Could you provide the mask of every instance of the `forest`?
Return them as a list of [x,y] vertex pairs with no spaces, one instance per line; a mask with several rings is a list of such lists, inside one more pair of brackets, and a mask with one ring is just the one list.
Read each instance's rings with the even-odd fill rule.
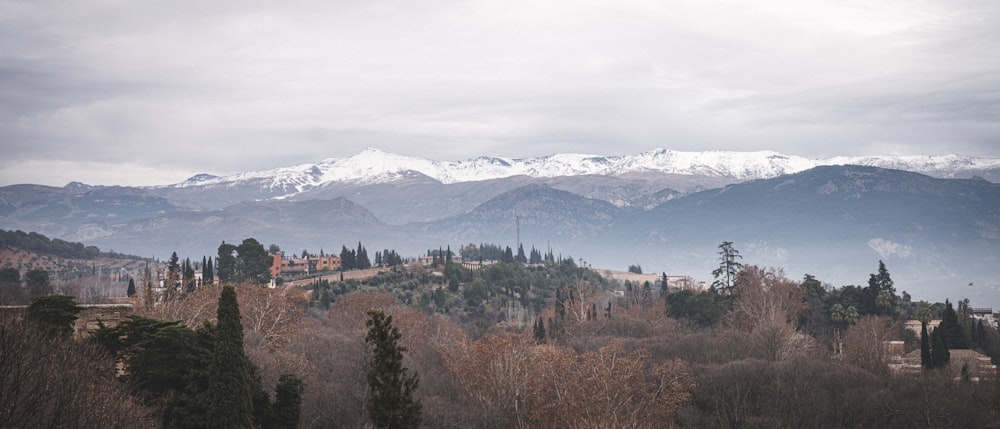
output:
[[[713,283],[703,291],[690,282],[673,285],[666,278],[640,284],[605,279],[581,260],[488,245],[429,250],[430,264],[399,264],[372,278],[342,281],[317,280],[305,287],[263,287],[254,276],[232,275],[227,283],[162,289],[142,277],[132,298],[135,314],[119,326],[102,328],[89,338],[74,341],[64,334],[65,313],[74,313],[74,301],[35,296],[23,323],[4,323],[0,330],[0,420],[24,427],[106,417],[77,427],[196,427],[329,428],[396,427],[462,428],[725,427],[988,427],[1000,424],[1000,381],[986,373],[974,378],[963,368],[948,364],[949,350],[975,349],[996,361],[1000,356],[1000,334],[973,317],[968,300],[931,304],[897,292],[886,263],[874,261],[868,285],[831,286],[807,274],[801,281],[787,278],[780,268],[745,264],[732,242],[721,244]],[[900,339],[905,352],[928,349],[919,371],[894,372],[885,342]],[[260,256],[259,243],[243,241],[249,258],[240,258],[237,246],[225,247],[235,257],[234,273],[253,271],[239,263]],[[923,336],[904,327],[910,319],[941,322]],[[218,385],[238,385],[242,396],[221,394]],[[58,396],[40,386],[62,386]],[[456,264],[455,255],[476,263]],[[47,335],[52,341],[24,340]]]

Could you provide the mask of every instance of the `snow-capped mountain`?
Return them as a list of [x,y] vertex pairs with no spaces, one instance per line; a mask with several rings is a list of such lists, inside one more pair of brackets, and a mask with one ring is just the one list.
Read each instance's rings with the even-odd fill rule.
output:
[[348,182],[358,184],[392,183],[418,173],[443,184],[471,182],[521,176],[545,178],[591,175],[619,177],[634,174],[652,173],[723,178],[739,181],[771,178],[803,171],[819,166],[838,165],[857,165],[881,167],[921,173],[936,177],[967,177],[1000,169],[1000,160],[951,155],[939,156],[874,156],[815,159],[786,155],[771,151],[745,152],[718,151],[688,152],[659,149],[634,155],[618,156],[604,156],[584,154],[561,154],[532,158],[480,157],[462,161],[439,161],[390,153],[370,148],[350,157],[327,159],[319,162],[219,177],[198,175],[182,183],[166,186],[172,188],[223,186],[252,182],[274,190],[284,190],[286,196],[327,184]]

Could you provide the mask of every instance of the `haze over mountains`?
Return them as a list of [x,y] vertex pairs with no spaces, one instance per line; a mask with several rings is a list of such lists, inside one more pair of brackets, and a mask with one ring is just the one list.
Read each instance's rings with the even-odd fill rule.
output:
[[813,160],[770,152],[680,152],[657,150],[636,155],[608,157],[572,154],[523,159],[482,157],[466,161],[433,161],[368,149],[352,157],[222,177],[200,175],[178,184],[154,187],[98,187],[75,183],[60,188],[32,185],[0,187],[0,228],[32,231],[126,253],[164,257],[172,251],[193,256],[212,254],[222,241],[235,242],[251,236],[291,251],[338,252],[341,246],[363,242],[370,249],[392,248],[411,256],[435,247],[480,242],[516,246],[518,231],[526,248],[551,246],[556,253],[582,258],[596,267],[619,268],[638,262],[648,272],[664,272],[707,280],[717,262],[716,247],[722,241],[733,241],[747,263],[783,267],[793,279],[809,273],[834,285],[865,284],[881,258],[886,261],[898,289],[926,299],[970,297],[976,305],[1000,307],[1000,184],[1000,160],[956,156],[836,158]]

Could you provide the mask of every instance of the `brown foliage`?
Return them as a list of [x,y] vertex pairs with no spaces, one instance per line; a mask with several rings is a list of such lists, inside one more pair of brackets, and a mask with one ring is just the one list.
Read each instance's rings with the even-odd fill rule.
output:
[[95,346],[58,338],[42,338],[43,334],[25,323],[16,323],[8,325],[0,325],[0,427],[9,428],[142,428],[156,426],[149,412],[127,393],[125,385],[116,380],[112,359]]
[[487,335],[475,342],[447,352],[446,363],[483,413],[483,420],[499,427],[565,427],[569,428],[614,427],[662,427],[683,403],[687,401],[694,386],[685,363],[679,360],[670,360],[655,364],[649,362],[649,353],[641,349],[627,353],[621,343],[612,343],[597,350],[579,354],[565,347],[538,345],[523,334]]
[[[248,336],[254,335],[260,339],[253,343],[259,347],[279,348],[287,343],[301,328],[306,302],[305,296],[297,288],[281,288],[273,289],[250,285],[241,285],[235,288],[240,309],[241,322]],[[137,305],[137,313],[146,317],[172,321],[179,320],[186,326],[194,328],[205,323],[215,323],[216,314],[221,287],[208,285],[185,295],[162,301],[149,308]]]
[[810,353],[813,342],[799,333],[796,326],[799,316],[807,309],[804,293],[797,283],[785,278],[782,271],[774,268],[766,269],[755,266],[749,266],[741,270],[737,277],[735,290],[736,298],[726,324],[731,329],[744,333],[752,342],[755,356],[770,360],[781,360]]
[[887,350],[884,342],[891,339],[892,323],[890,319],[885,317],[867,316],[861,319],[847,331],[844,341],[845,345],[844,357],[846,361],[877,374],[888,374],[887,359]]

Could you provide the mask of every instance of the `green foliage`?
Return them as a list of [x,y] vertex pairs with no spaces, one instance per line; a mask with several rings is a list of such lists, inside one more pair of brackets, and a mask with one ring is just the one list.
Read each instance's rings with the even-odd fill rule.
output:
[[416,428],[420,426],[422,403],[413,396],[420,382],[417,373],[411,374],[403,364],[403,352],[407,350],[397,343],[402,336],[392,322],[392,317],[379,310],[369,310],[366,325],[369,330],[364,340],[370,349],[371,354],[366,370],[366,377],[370,390],[367,400],[368,413],[372,423],[377,428]]
[[238,283],[244,281],[260,285],[268,282],[271,276],[270,272],[270,268],[274,259],[257,240],[253,238],[246,238],[236,249],[237,254],[236,259],[235,279]]
[[711,272],[715,280],[712,285],[717,290],[726,294],[731,294],[738,273],[743,265],[738,260],[743,258],[733,246],[733,242],[725,241],[719,245],[719,253],[720,266]]
[[943,368],[947,366],[950,361],[950,355],[949,346],[946,335],[939,327],[931,331],[930,336],[930,340],[931,346],[930,350],[931,360],[931,364],[930,369]]
[[81,243],[77,242],[69,242],[56,238],[51,240],[44,235],[33,232],[27,233],[21,230],[13,231],[0,230],[0,245],[4,245],[43,254],[48,254],[66,258],[93,259],[102,256],[102,252],[96,247],[92,246],[85,246]]
[[216,340],[211,367],[212,371],[209,380],[209,395],[211,399],[208,411],[208,422],[212,428],[250,428],[253,422],[253,396],[254,392],[250,365],[244,353],[243,344],[243,331],[240,319],[240,312],[235,292],[232,286],[224,286],[219,301],[217,317]]
[[31,269],[25,275],[25,279],[30,296],[37,297],[48,295],[54,291],[49,279],[49,274],[46,270],[40,269]]
[[865,314],[895,316],[896,300],[894,283],[883,261],[879,260],[878,273],[870,275],[868,286],[864,290],[865,301],[864,306]]
[[667,315],[674,318],[681,318],[689,320],[703,327],[710,327],[715,325],[721,318],[723,314],[723,308],[721,304],[721,297],[712,292],[696,293],[687,290],[683,290],[667,295]]
[[10,267],[6,267],[0,270],[0,282],[9,283],[19,283],[21,279],[20,278],[20,273],[17,269]]
[[114,328],[103,327],[94,333],[93,340],[119,356],[125,358],[126,375],[121,378],[145,398],[147,404],[162,409],[161,422],[163,428],[208,428],[206,418],[208,405],[211,401],[208,394],[209,380],[215,343],[214,326],[205,325],[196,330],[185,327],[178,321],[165,321],[133,315]]
[[948,349],[965,349],[969,348],[969,343],[966,334],[950,301],[946,300],[941,322],[937,329],[944,336]]
[[73,333],[73,325],[77,318],[80,310],[72,296],[62,295],[52,295],[33,298],[27,309],[26,319],[38,325],[49,334],[67,336]]
[[218,249],[216,261],[216,274],[220,283],[224,284],[229,283],[234,280],[236,269],[236,246],[234,245],[223,242]]
[[929,335],[927,329],[927,325],[926,321],[921,321],[921,328],[920,338],[921,342],[921,366],[925,368],[932,368],[932,363],[931,348]]
[[304,391],[304,382],[294,375],[286,374],[280,377],[276,390],[276,398],[272,408],[272,422],[271,427],[275,429],[295,429],[299,426],[302,398]]

